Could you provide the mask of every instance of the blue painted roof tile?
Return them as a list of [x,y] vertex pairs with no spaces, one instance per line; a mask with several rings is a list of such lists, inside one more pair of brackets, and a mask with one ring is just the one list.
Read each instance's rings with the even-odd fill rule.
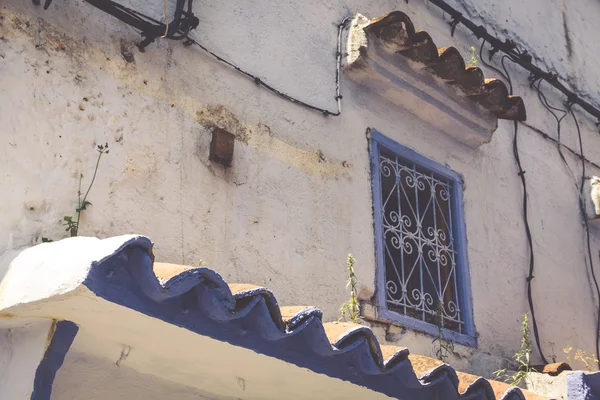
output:
[[[152,251],[152,241],[140,236],[110,256],[94,264],[84,284],[97,295],[105,299],[208,337],[253,350],[329,376],[341,379],[399,399],[480,400],[495,400],[494,391],[489,381],[483,378],[476,379],[462,394],[458,391],[459,381],[456,371],[447,364],[440,365],[419,378],[411,365],[408,349],[393,349],[385,360],[381,346],[370,328],[353,324],[323,324],[321,311],[313,307],[303,309],[284,320],[275,296],[268,289],[247,285],[230,287],[216,271],[206,268],[187,269],[169,278],[162,284],[156,273],[161,267],[158,262],[155,266]],[[508,400],[522,400],[526,398],[519,388],[511,388],[502,398]]]

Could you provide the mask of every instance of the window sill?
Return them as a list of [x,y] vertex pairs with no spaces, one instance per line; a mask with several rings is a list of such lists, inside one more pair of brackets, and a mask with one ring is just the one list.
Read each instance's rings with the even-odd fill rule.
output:
[[[374,306],[364,304],[361,308],[361,317],[367,320],[399,326],[406,329],[423,333],[430,335],[437,338],[439,333],[437,326],[384,309]],[[476,337],[467,334],[463,334],[445,329],[442,330],[444,338],[456,344],[472,347],[477,347],[477,341]]]

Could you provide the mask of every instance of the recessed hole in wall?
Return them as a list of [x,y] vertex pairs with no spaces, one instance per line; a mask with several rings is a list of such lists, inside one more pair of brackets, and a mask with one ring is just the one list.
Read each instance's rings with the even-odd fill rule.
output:
[[227,167],[231,164],[233,157],[235,138],[233,134],[221,128],[215,127],[212,133],[212,138],[210,147],[209,160]]

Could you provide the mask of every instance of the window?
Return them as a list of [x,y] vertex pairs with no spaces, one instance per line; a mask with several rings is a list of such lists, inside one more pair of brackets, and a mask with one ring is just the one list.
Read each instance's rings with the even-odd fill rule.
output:
[[396,143],[373,130],[371,134],[372,172],[377,261],[377,284],[379,316],[410,328],[437,335],[441,326],[444,337],[468,345],[475,345],[475,334],[472,315],[462,204],[462,181],[458,174]]

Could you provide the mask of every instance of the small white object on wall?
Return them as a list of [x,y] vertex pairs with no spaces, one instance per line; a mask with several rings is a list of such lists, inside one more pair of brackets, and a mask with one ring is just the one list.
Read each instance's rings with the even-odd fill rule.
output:
[[591,197],[594,207],[594,217],[600,217],[600,177],[594,176],[593,176],[590,181],[591,189]]

